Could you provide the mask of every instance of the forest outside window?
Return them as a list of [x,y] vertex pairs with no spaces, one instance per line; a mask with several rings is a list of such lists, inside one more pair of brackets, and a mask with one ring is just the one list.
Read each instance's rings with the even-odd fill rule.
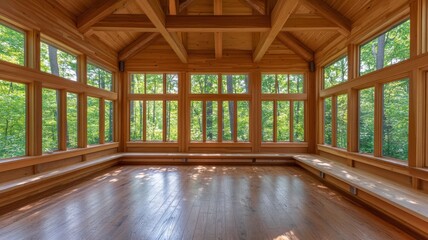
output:
[[332,145],[333,141],[333,115],[332,111],[333,107],[332,97],[330,97],[324,99],[324,144],[328,145]]
[[395,64],[407,59],[410,57],[410,20],[406,20],[393,28],[364,44],[360,48],[360,75],[364,75],[371,72],[381,69],[387,66]]
[[59,92],[56,90],[44,88],[42,90],[42,146],[43,152],[51,152],[55,151],[59,149]]
[[75,81],[77,81],[77,57],[69,53],[59,49],[55,46],[52,45],[45,42],[41,42],[40,47],[40,65],[41,71],[45,72],[64,78]]
[[20,65],[25,65],[25,44],[26,36],[24,32],[0,23],[0,60]]
[[67,125],[67,132],[66,136],[67,148],[71,149],[79,147],[78,146],[78,95],[74,93],[67,93]]
[[326,89],[334,86],[347,81],[348,79],[348,60],[347,56],[345,56],[332,63],[324,68],[324,76],[323,80],[324,87],[322,88]]
[[100,99],[98,98],[91,97],[87,97],[87,144],[90,145],[95,145],[100,143]]
[[375,112],[375,91],[374,87],[370,87],[372,88],[363,89],[359,91],[359,152],[361,153],[374,154],[374,134],[375,118],[374,120]]
[[110,91],[112,91],[113,85],[113,74],[110,72],[104,69],[93,64],[87,64],[87,84],[91,86]]
[[26,155],[26,85],[24,84],[10,82],[8,81],[0,80],[0,159],[22,156]]

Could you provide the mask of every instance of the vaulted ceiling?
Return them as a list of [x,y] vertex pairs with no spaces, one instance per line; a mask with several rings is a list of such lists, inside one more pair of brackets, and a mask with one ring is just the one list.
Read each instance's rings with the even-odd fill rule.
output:
[[51,0],[57,2],[59,8],[74,19],[79,30],[87,37],[99,39],[118,52],[119,60],[126,60],[154,44],[163,44],[172,48],[182,62],[187,62],[188,55],[194,52],[205,52],[213,55],[217,58],[221,58],[225,52],[243,51],[251,52],[255,62],[259,61],[266,54],[295,54],[307,61],[312,61],[314,53],[335,38],[350,34],[352,23],[362,17],[365,9],[369,9],[380,1],[376,0],[241,0],[72,0]]

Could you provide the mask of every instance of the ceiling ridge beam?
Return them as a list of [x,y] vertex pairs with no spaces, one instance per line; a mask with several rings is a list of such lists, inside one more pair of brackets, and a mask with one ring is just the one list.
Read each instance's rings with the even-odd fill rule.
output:
[[124,48],[119,52],[118,57],[119,61],[125,61],[134,56],[146,48],[155,41],[157,40],[160,35],[160,33],[156,32],[154,33],[144,33],[130,44]]
[[341,28],[338,29],[340,33],[346,36],[350,34],[352,27],[352,21],[347,18],[338,11],[330,6],[325,2],[321,0],[301,0],[304,5],[314,10],[322,16],[335,24]]
[[253,54],[253,61],[256,62],[260,61],[278,34],[280,32],[290,16],[297,6],[299,0],[278,0],[271,14],[271,30],[261,35],[259,42]]
[[308,47],[289,32],[282,32],[277,35],[278,40],[283,43],[286,47],[293,51],[296,54],[306,61],[309,62],[314,60],[314,52]]

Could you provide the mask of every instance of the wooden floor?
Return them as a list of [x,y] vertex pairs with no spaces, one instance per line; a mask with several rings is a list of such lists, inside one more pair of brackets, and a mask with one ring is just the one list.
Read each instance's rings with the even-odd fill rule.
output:
[[297,239],[301,240],[314,239],[383,239],[413,239],[402,231],[348,200],[327,187],[303,170],[296,167],[206,166],[181,166],[175,167],[153,166],[122,166],[112,168],[98,176],[68,189],[6,214],[0,217],[0,239],[9,239],[163,239]]

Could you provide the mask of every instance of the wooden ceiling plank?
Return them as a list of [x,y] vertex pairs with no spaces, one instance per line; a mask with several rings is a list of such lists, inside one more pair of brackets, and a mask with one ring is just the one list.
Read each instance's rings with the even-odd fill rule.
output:
[[[218,59],[222,58],[223,46],[222,47],[223,38],[223,34],[220,32],[215,32],[214,35],[215,55],[216,59]],[[222,15],[222,1],[224,0],[214,0],[214,15]]]
[[119,52],[119,61],[125,61],[130,58],[134,56],[141,51],[146,48],[160,36],[160,33],[156,32],[154,33],[144,33],[134,41]]
[[185,11],[184,10],[194,2],[196,1],[194,0],[186,0],[186,1],[182,3],[179,5],[179,10],[178,8],[179,12]]
[[84,33],[90,30],[91,26],[92,26],[118,9],[122,8],[129,0],[98,0],[93,6],[77,17],[77,27],[80,32]]
[[278,40],[284,44],[284,45],[295,53],[303,59],[308,62],[313,61],[314,57],[314,52],[290,33],[286,32],[282,32],[277,35]]
[[142,32],[158,32],[157,28],[153,24],[147,16],[143,14],[112,14],[92,26],[92,30],[97,31],[126,31],[133,32],[131,31]]
[[285,24],[282,30],[285,31],[338,31],[339,27],[337,25],[323,17],[318,16],[311,14],[298,14],[296,15],[292,15]]
[[168,43],[179,58],[183,63],[187,63],[188,59],[188,55],[186,50],[184,46],[176,33],[169,33],[165,27],[165,15],[158,1],[144,0],[140,0],[136,2],[143,8],[147,16],[152,22],[157,29],[158,29],[160,33]]
[[247,5],[249,6],[258,13],[262,15],[265,15],[266,13],[266,5],[265,1],[261,0],[241,0],[241,2],[243,2]]
[[297,6],[299,0],[278,0],[271,14],[271,30],[263,34],[262,35],[256,48],[253,54],[253,61],[256,62],[260,61],[278,34],[280,32],[290,16]]
[[301,0],[302,3],[306,6],[314,10],[322,16],[335,24],[341,28],[338,29],[341,34],[346,35],[346,36],[350,34],[352,26],[352,22],[338,11],[331,7],[326,3],[324,1],[316,0]]

